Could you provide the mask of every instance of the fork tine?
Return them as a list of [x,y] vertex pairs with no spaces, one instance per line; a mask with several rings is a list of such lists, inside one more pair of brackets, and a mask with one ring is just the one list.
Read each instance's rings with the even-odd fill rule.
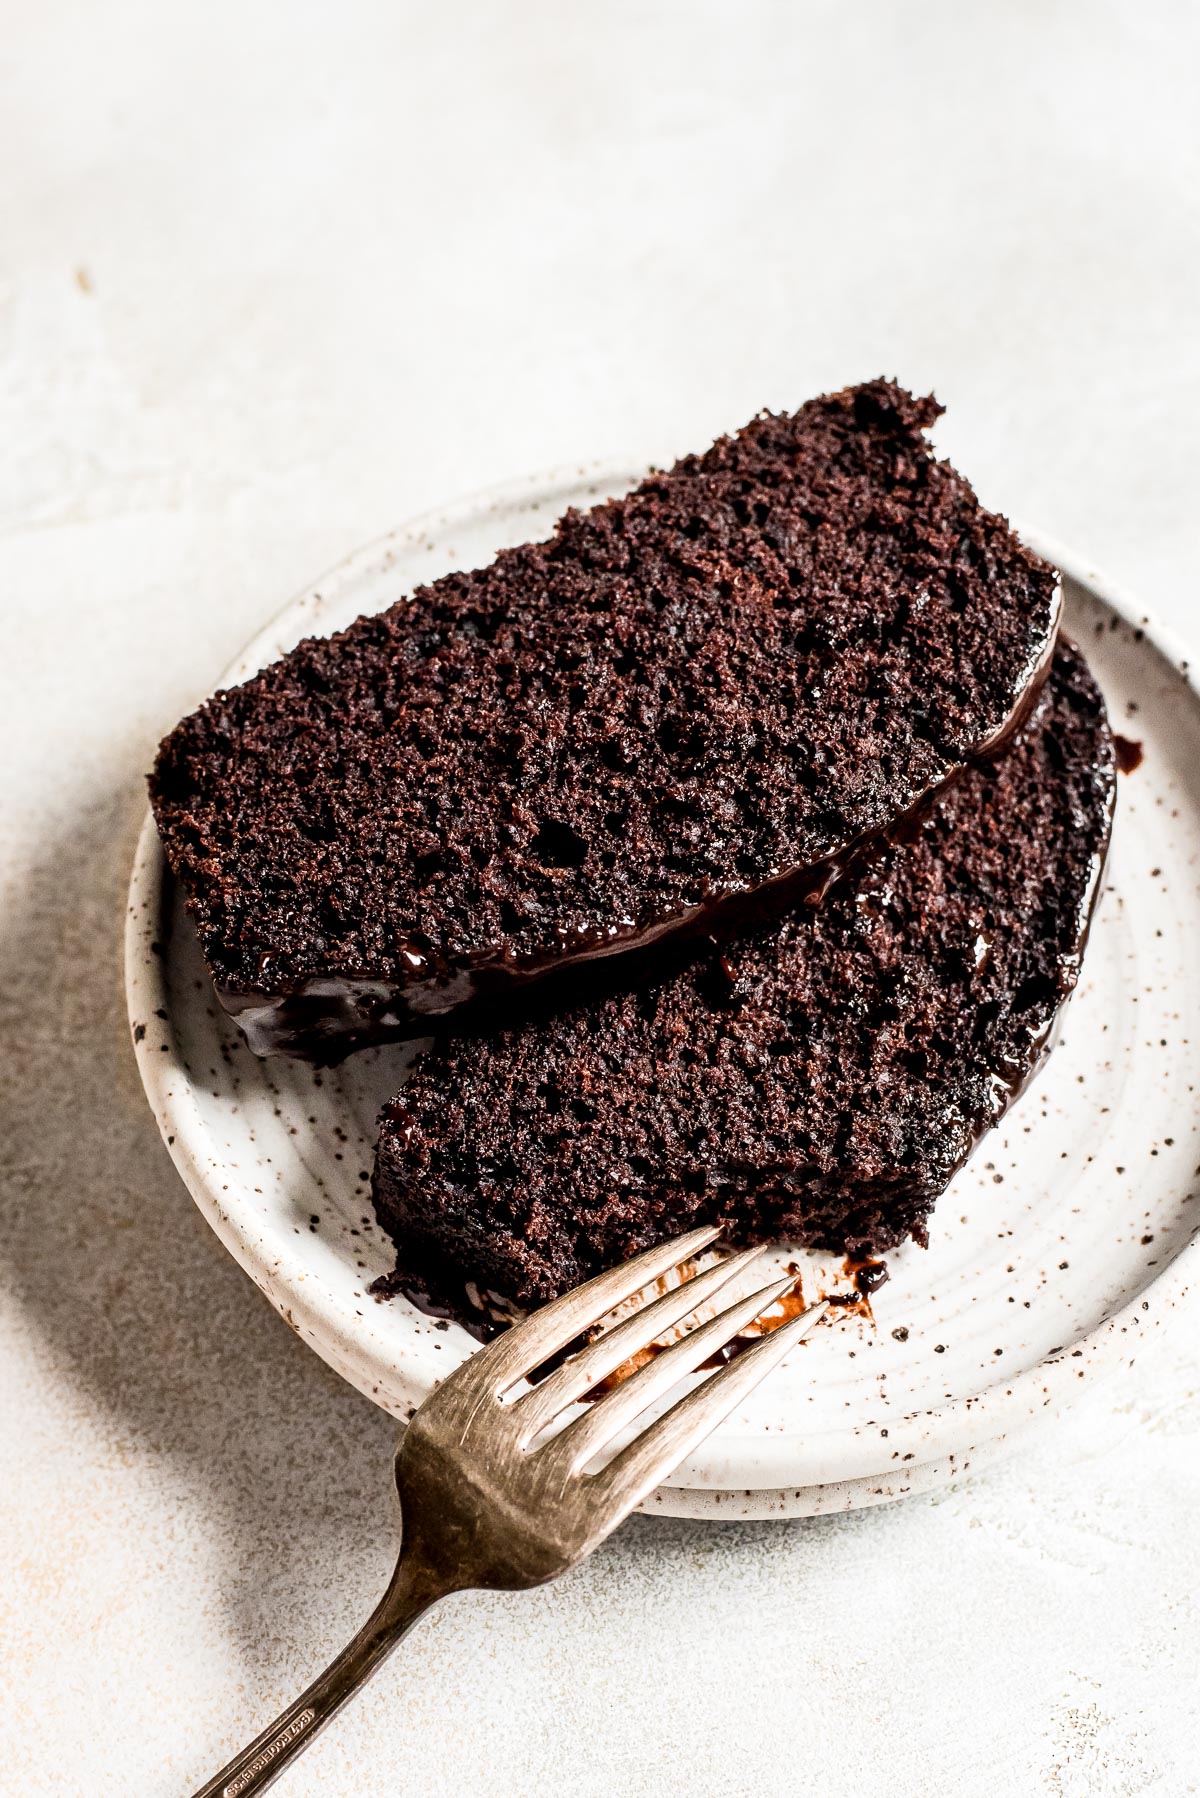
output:
[[795,1275],[787,1274],[732,1304],[671,1345],[592,1407],[589,1413],[570,1423],[540,1451],[548,1458],[577,1473],[627,1425],[676,1384],[686,1374],[696,1369],[795,1283]]
[[488,1383],[496,1392],[502,1392],[602,1319],[612,1309],[664,1273],[710,1246],[720,1234],[719,1228],[711,1225],[658,1245],[600,1275],[535,1312],[527,1320],[505,1332],[470,1361],[472,1373]]
[[672,1288],[576,1353],[561,1367],[517,1400],[525,1441],[529,1440],[552,1418],[663,1333],[704,1304],[762,1254],[764,1249],[756,1247],[740,1252]]
[[622,1518],[640,1502],[758,1385],[762,1378],[784,1358],[791,1347],[829,1310],[828,1301],[823,1300],[761,1339],[679,1401],[622,1450],[593,1479],[597,1490]]

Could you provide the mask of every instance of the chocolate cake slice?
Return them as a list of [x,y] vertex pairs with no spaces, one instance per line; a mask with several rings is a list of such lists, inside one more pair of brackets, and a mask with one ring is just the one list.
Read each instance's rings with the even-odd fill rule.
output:
[[613,1262],[704,1222],[721,1221],[734,1241],[786,1240],[864,1255],[922,1235],[934,1201],[1046,1052],[1056,1012],[1075,984],[1109,835],[1115,787],[1113,748],[1101,697],[1078,651],[1063,643],[1035,710],[1006,754],[948,786],[896,837],[812,906],[801,904],[648,989],[623,991],[479,1040],[447,1042],[426,1057],[382,1117],[374,1186],[377,1218],[397,1243],[401,1267],[462,1291],[464,1280],[524,1305],[537,1305]]
[[255,1047],[334,1060],[356,1044],[427,1030],[427,1019],[577,961],[622,951],[678,930],[701,931],[722,901],[809,869],[817,880],[861,837],[884,828],[1007,730],[1045,671],[1059,615],[1058,580],[924,443],[940,407],[880,380],[807,404],[793,416],[761,415],[742,431],[586,514],[569,512],[548,541],[504,551],[485,570],[451,575],[329,640],[310,640],[242,686],[216,695],[164,740],[150,783],[155,816],[219,992]]

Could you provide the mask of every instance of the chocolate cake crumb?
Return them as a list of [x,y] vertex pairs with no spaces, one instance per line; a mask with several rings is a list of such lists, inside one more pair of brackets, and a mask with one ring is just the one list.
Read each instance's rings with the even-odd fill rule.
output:
[[362,1043],[427,1031],[428,1018],[566,966],[678,930],[705,928],[709,908],[793,873],[837,861],[859,838],[884,828],[1003,734],[1044,674],[1058,620],[1058,580],[927,446],[923,435],[942,408],[883,379],[808,403],[793,415],[768,415],[591,512],[568,512],[549,540],[502,551],[486,569],[449,575],[330,639],[309,640],[241,686],[217,694],[163,742],[150,783],[155,817],[219,992],[255,1047],[332,1061]]

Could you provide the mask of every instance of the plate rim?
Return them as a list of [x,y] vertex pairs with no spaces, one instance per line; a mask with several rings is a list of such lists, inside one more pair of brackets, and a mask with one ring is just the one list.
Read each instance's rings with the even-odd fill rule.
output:
[[[287,1323],[354,1387],[387,1410],[373,1356],[363,1348],[335,1291],[301,1273],[281,1279],[249,1222],[222,1201],[203,1165],[208,1140],[202,1119],[178,1098],[171,1082],[186,1078],[170,1027],[166,963],[157,928],[168,892],[168,876],[152,814],[148,810],[137,843],[128,894],[124,949],[126,1003],[142,1085],[175,1168],[210,1227]],[[1157,1274],[1116,1313],[1019,1373],[969,1394],[889,1420],[891,1443],[912,1444],[911,1467],[934,1463],[954,1469],[971,1451],[1052,1406],[1066,1404],[1078,1393],[1080,1366],[1097,1375],[1133,1361],[1137,1341],[1186,1301],[1193,1288],[1200,1251],[1200,1225]],[[211,691],[238,683],[274,653],[280,625],[318,604],[329,590],[387,570],[401,547],[408,551],[429,535],[527,501],[538,503],[594,482],[597,494],[619,491],[643,477],[646,464],[618,463],[568,464],[475,491],[450,505],[428,509],[345,557],[277,609],[225,669]],[[733,1425],[713,1441],[719,1453],[691,1457],[666,1484],[689,1491],[764,1493],[790,1487],[788,1454],[795,1432],[739,1431]],[[1200,668],[1185,641],[1121,584],[1047,532],[1013,523],[1022,540],[1136,629],[1181,677],[1200,706]],[[882,1480],[875,1438],[861,1427],[837,1435],[837,1476],[806,1488],[829,1484],[850,1488],[859,1480]],[[164,1044],[138,1038],[137,1021],[158,1014],[169,1021]]]

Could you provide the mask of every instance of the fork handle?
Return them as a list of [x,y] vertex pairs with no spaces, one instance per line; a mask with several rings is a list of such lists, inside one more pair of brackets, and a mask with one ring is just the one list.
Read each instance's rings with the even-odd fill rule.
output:
[[327,1668],[283,1713],[195,1794],[195,1798],[257,1798],[308,1745],[338,1710],[363,1686],[420,1616],[453,1588],[403,1551],[387,1590],[366,1623]]

